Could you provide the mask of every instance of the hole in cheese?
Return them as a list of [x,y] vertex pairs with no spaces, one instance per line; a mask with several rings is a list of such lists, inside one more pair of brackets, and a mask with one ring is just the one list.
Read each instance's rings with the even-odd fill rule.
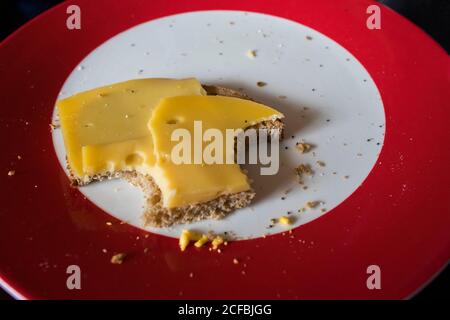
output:
[[144,161],[144,159],[138,154],[134,153],[127,156],[125,161],[127,166],[132,166],[141,165]]

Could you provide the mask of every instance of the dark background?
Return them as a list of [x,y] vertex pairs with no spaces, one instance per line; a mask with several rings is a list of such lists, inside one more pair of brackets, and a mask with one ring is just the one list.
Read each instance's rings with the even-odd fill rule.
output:
[[[423,29],[431,36],[448,52],[450,52],[450,0],[379,0],[379,2],[385,4],[412,21]],[[61,2],[61,0],[0,0],[0,40],[2,40],[20,26],[43,11]],[[415,297],[415,299],[450,299],[450,270],[448,266],[443,272]],[[11,299],[5,292],[0,289],[0,300]]]

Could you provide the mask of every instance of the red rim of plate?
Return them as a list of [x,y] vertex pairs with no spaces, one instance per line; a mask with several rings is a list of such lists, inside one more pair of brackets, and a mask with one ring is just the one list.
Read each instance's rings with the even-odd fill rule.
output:
[[[65,2],[33,20],[0,44],[0,73],[2,112],[0,119],[0,139],[4,154],[0,158],[2,206],[0,213],[0,278],[4,286],[20,298],[31,299],[54,298],[81,298],[226,299],[231,298],[270,299],[311,299],[322,298],[391,299],[408,297],[421,287],[450,260],[450,216],[448,206],[450,173],[444,166],[450,162],[450,138],[448,134],[450,67],[448,55],[422,31],[392,11],[381,6],[382,30],[368,30],[366,9],[373,1],[285,1],[282,5],[276,0],[182,1],[79,1],[75,1],[82,11],[82,30],[69,31],[66,27],[66,8],[75,2]],[[385,106],[386,120],[386,139],[381,155],[369,176],[354,194],[329,213],[287,234],[230,243],[221,254],[193,248],[181,254],[176,240],[148,233],[117,221],[86,200],[76,189],[72,189],[54,154],[49,127],[53,106],[62,84],[73,69],[89,52],[114,35],[143,22],[177,13],[217,9],[250,11],[270,14],[299,22],[321,32],[344,46],[365,66],[378,86]],[[80,265],[82,272],[82,290],[68,290],[66,268],[70,265]],[[368,290],[366,285],[368,265],[380,265],[382,276],[382,290]],[[126,262],[119,266],[110,263],[111,254],[129,252]],[[243,262],[235,266],[232,261],[235,257]],[[10,170],[17,171],[11,178],[6,173]]]

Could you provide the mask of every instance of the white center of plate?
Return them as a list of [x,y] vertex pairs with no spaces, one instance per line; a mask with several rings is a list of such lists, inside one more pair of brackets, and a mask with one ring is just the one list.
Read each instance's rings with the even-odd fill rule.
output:
[[[164,229],[146,228],[150,232],[176,237],[186,228],[202,231],[227,232],[241,238],[252,238],[285,231],[288,227],[280,225],[269,227],[271,219],[289,214],[296,221],[289,228],[300,226],[330,211],[351,195],[367,176],[376,162],[383,143],[385,118],[383,104],[376,86],[367,71],[348,51],[326,36],[301,24],[281,18],[262,14],[233,11],[202,11],[176,15],[150,21],[130,29],[108,40],[88,55],[71,74],[61,90],[60,99],[88,89],[135,78],[159,77],[172,78],[197,77],[203,84],[212,84],[237,89],[241,88],[254,99],[278,109],[285,114],[286,133],[280,152],[281,171],[275,176],[260,176],[258,166],[247,166],[257,194],[252,206],[237,211],[222,221],[206,221]],[[91,201],[113,216],[138,227],[142,227],[141,217],[144,198],[140,190],[121,180],[111,180],[80,188],[81,192]],[[311,165],[315,173],[312,177],[304,179],[304,185],[300,185],[293,169],[302,163]],[[53,135],[54,146],[61,164],[65,168],[65,151],[60,130],[54,130]],[[303,140],[315,146],[309,153],[301,154],[294,145]],[[316,208],[298,212],[308,201],[321,201]],[[255,50],[256,57],[252,58],[247,55],[248,50]],[[255,84],[261,81],[268,84],[260,88]]]

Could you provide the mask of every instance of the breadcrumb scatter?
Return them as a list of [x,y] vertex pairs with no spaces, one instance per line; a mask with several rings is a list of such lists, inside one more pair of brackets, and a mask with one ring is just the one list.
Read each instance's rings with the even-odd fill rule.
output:
[[111,262],[113,264],[122,264],[124,261],[127,255],[128,254],[122,253],[118,253],[120,254],[117,254],[113,256],[112,255]]
[[298,177],[300,185],[301,184],[303,184],[303,178],[305,175],[308,176],[312,176],[314,173],[309,164],[300,164],[299,166],[295,168],[295,172]]

